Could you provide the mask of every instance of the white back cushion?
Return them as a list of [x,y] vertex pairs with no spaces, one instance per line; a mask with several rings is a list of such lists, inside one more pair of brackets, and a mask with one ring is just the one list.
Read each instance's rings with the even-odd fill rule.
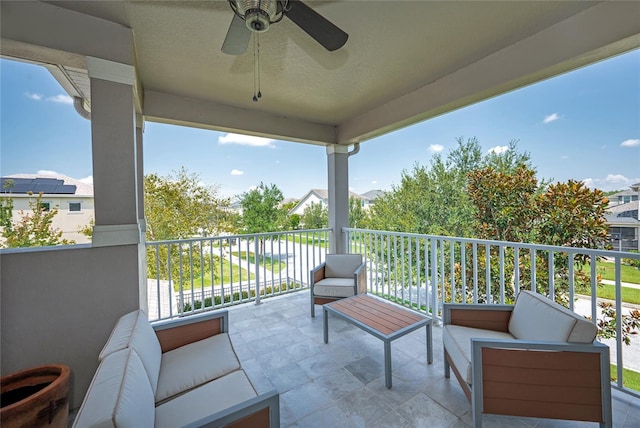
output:
[[589,343],[593,342],[597,333],[597,328],[592,322],[543,296],[523,289],[519,294],[509,323],[509,331],[515,338],[523,340],[532,340]]
[[327,255],[325,261],[326,264],[325,269],[325,277],[340,277],[353,278],[356,270],[362,263],[362,254],[334,254],[332,255]]
[[112,353],[101,361],[73,425],[78,428],[91,427],[153,427],[155,422],[155,405],[153,393],[146,372],[140,359],[133,349],[128,348]]
[[162,362],[155,399],[158,403],[234,371],[240,369],[240,364],[233,348],[232,343],[227,333],[223,333],[165,352],[162,356]]
[[107,342],[99,355],[99,362],[112,353],[127,348],[133,348],[140,358],[148,376],[150,384],[155,395],[157,387],[162,355],[160,344],[154,331],[150,324],[146,315],[142,310],[136,310],[121,317],[114,328]]

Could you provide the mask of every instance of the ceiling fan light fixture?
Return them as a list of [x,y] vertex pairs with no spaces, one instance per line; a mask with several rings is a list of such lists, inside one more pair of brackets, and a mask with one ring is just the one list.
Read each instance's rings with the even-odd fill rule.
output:
[[289,1],[275,0],[228,0],[235,14],[245,21],[247,28],[254,32],[263,32],[268,30],[270,24],[281,21],[283,15],[283,11]]

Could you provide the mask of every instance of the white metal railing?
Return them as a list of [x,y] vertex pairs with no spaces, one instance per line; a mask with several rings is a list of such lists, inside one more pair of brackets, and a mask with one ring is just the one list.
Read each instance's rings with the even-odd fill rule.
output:
[[268,233],[222,236],[147,242],[147,290],[150,320],[157,320],[170,318],[241,303],[255,301],[258,305],[262,298],[280,295],[308,287],[310,269],[324,261],[328,248],[330,228]]
[[[612,345],[612,360],[616,363],[617,379],[615,386],[637,396],[638,392],[623,387],[624,352],[639,353],[640,343],[633,343],[633,352],[623,342],[621,314],[629,311],[623,304],[621,294],[622,286],[621,267],[623,258],[640,260],[640,254],[624,252],[451,237],[348,228],[344,228],[348,252],[363,254],[367,263],[368,291],[415,310],[427,313],[435,319],[441,320],[443,302],[458,302],[492,304],[513,303],[520,288],[543,294],[577,312],[581,311],[596,324],[601,312],[596,294],[600,279],[595,262],[606,257],[614,267],[615,298],[612,302],[617,315],[615,324],[616,338]],[[586,309],[576,307],[578,303],[587,304]]]

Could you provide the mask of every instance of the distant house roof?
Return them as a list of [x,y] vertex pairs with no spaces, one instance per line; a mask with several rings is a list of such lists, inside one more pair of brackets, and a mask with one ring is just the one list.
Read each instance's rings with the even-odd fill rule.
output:
[[371,190],[362,194],[362,196],[363,196],[371,200],[374,200],[383,195],[384,195],[385,192],[382,190],[378,189],[375,189]]
[[[68,195],[93,196],[93,186],[67,176],[62,175],[50,176],[46,175],[24,174],[15,174],[0,178],[0,193],[7,194],[27,194],[31,193],[36,194],[42,193],[48,195]],[[13,186],[5,188],[5,185],[9,180],[13,182]]]
[[639,202],[637,199],[636,201],[632,201],[627,203],[617,205],[610,207],[608,207],[606,211],[608,215],[609,214],[617,215],[620,213],[628,211],[638,210],[639,206]]

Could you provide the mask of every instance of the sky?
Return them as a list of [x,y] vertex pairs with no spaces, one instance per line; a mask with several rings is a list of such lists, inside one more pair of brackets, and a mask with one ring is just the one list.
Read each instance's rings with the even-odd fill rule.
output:
[[[428,165],[435,152],[444,156],[457,145],[456,139],[476,137],[485,152],[503,150],[511,140],[518,140],[518,150],[529,152],[538,178],[556,181],[579,180],[606,191],[627,189],[629,185],[640,182],[640,50],[636,50],[423,122],[362,143],[359,153],[349,159],[350,189],[359,194],[374,189],[390,190],[400,184],[402,172],[412,170],[415,164]],[[238,196],[261,183],[278,185],[285,197],[301,198],[312,188],[327,189],[327,156],[325,147],[146,122],[144,136],[144,172],[168,176],[183,167],[190,173],[198,175],[202,183],[217,187],[219,196],[228,197]],[[3,59],[0,63],[0,175],[54,172],[92,183],[90,123],[75,112],[70,98],[44,67]]]

